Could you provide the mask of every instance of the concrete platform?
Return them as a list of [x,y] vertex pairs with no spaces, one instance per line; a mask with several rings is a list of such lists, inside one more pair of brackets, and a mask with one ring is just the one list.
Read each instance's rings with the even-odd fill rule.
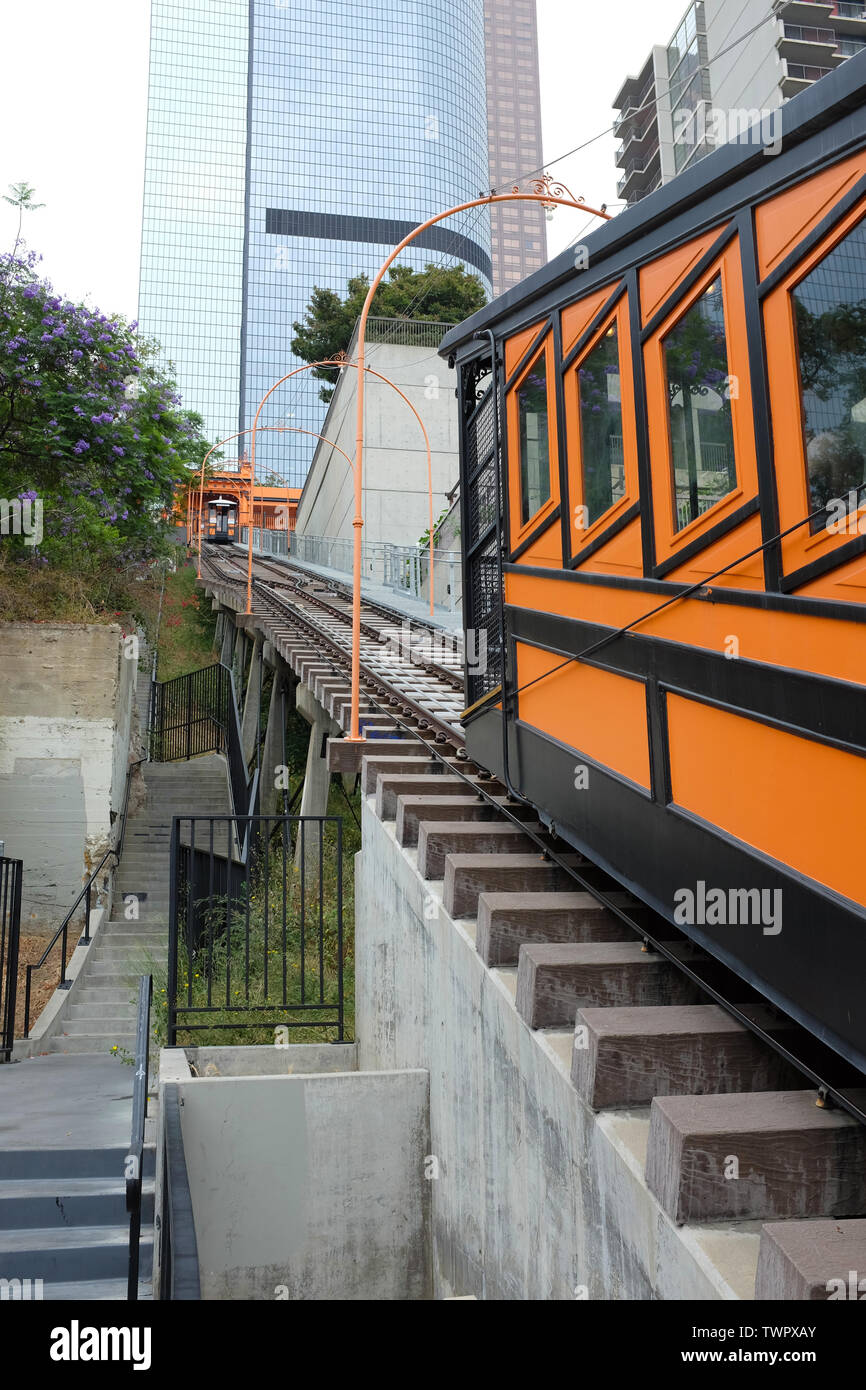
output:
[[0,1067],[0,1151],[16,1149],[83,1149],[110,1148],[129,1144],[134,1069],[107,1055],[82,1054],[40,1056]]

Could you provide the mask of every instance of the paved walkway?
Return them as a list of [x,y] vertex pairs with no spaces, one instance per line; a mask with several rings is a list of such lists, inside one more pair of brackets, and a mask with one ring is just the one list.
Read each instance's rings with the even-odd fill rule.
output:
[[129,1145],[134,1068],[108,1056],[55,1054],[0,1066],[0,1150],[107,1148]]

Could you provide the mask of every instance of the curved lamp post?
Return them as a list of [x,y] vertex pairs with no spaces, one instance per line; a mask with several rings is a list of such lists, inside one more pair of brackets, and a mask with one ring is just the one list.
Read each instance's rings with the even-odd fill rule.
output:
[[[201,579],[202,504],[203,494],[204,469],[207,459],[214,450],[236,438],[252,431],[255,427],[250,428],[228,437],[217,444],[205,455],[202,466],[202,475],[199,493],[198,518],[199,522],[198,533],[198,578]],[[349,464],[350,468],[354,471],[354,463],[347,453],[334,442],[320,434],[297,427],[283,426],[264,426],[259,429],[277,432],[299,432],[317,438],[342,454]],[[250,515],[249,526],[251,535],[253,525],[253,510],[254,500],[251,486],[250,495]]]
[[529,201],[541,204],[549,212],[559,205],[610,220],[604,207],[597,209],[590,207],[581,199],[574,197],[565,186],[545,175],[532,181],[532,192],[521,192],[516,184],[509,193],[488,195],[454,206],[424,221],[403,238],[385,260],[370,285],[359,319],[357,353],[358,380],[356,421],[355,514],[354,520],[352,665],[351,688],[351,723],[348,738],[352,741],[363,741],[359,729],[360,668],[360,631],[361,545],[363,491],[364,396],[365,376],[365,339],[366,325],[373,298],[385,274],[398,255],[422,232],[452,215],[478,207],[513,201]]
[[[277,388],[286,381],[302,372],[324,367],[340,368],[351,367],[359,370],[359,390],[366,373],[376,377],[391,387],[409,407],[419,424],[424,438],[427,458],[428,484],[431,538],[430,583],[430,599],[431,617],[433,610],[433,543],[432,539],[433,519],[432,462],[430,441],[425,425],[417,409],[395,383],[381,373],[368,366],[361,368],[358,362],[354,362],[339,354],[333,358],[306,364],[287,373],[272,385],[259,404],[252,428],[251,469],[250,485],[251,497],[255,478],[255,450],[259,416],[265,403]],[[247,599],[247,614],[252,613],[252,574],[253,556],[251,527],[249,537]],[[356,473],[355,484],[356,506],[359,493]],[[357,561],[360,567],[360,549],[358,545]],[[360,582],[358,578],[358,592],[360,592]],[[282,427],[260,427],[265,428],[286,428]]]

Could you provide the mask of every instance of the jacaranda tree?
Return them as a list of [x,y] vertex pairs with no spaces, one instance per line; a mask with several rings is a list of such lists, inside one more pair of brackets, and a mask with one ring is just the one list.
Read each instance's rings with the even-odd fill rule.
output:
[[184,410],[174,384],[158,363],[156,346],[139,337],[136,324],[68,300],[37,274],[37,256],[13,253],[0,257],[0,497],[5,505],[17,498],[42,503],[42,536],[36,545],[22,536],[6,535],[1,539],[5,554],[23,563],[55,566],[98,575],[118,574],[165,551],[176,489],[209,445],[202,435],[200,418]]

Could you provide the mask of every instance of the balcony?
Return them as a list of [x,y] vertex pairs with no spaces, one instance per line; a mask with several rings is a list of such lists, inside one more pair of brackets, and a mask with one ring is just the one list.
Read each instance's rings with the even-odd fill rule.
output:
[[658,134],[658,123],[656,114],[654,110],[644,112],[640,120],[626,130],[622,142],[617,148],[615,156],[615,163],[623,168],[628,158],[636,156],[655,139],[657,142]]
[[829,75],[833,68],[824,66],[795,63],[783,59],[783,74],[780,86],[783,95],[787,98],[795,95],[823,77]]
[[831,20],[833,11],[833,4],[829,1],[820,4],[820,0],[782,0],[776,7],[777,14],[787,22],[794,24],[811,25],[825,25]]
[[830,18],[838,39],[866,37],[866,4],[840,1],[833,5]]
[[614,122],[613,129],[614,134],[619,136],[627,124],[636,118],[640,120],[647,113],[642,109],[647,107],[647,103],[653,102],[656,94],[654,78],[651,74],[649,81],[645,83],[637,96],[633,97],[629,88],[633,85],[636,89],[639,79],[630,79],[624,84],[613,103],[614,107],[623,107]]
[[629,202],[635,201],[646,194],[658,182],[659,164],[659,146],[657,140],[648,151],[635,157],[625,168],[623,174],[617,183],[617,195],[623,197]]
[[782,28],[782,32],[776,40],[776,46],[781,57],[796,65],[824,67],[828,69],[835,66],[842,60],[837,51],[837,37],[833,28],[791,24],[786,21]]

